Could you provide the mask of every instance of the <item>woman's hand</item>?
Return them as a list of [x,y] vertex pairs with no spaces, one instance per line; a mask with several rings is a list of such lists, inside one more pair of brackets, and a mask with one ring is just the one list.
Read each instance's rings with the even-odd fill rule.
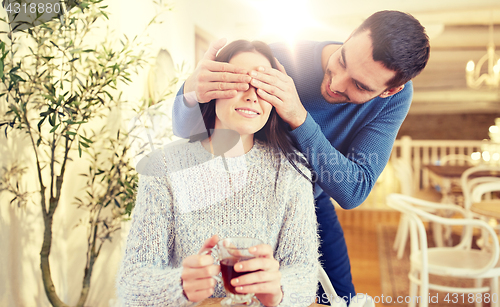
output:
[[203,246],[197,255],[192,255],[185,258],[182,264],[183,268],[181,276],[183,290],[185,295],[189,301],[194,302],[201,301],[209,297],[213,294],[216,282],[212,276],[216,275],[220,272],[220,268],[218,265],[214,265],[214,260],[212,256],[208,255],[202,255],[202,253],[209,250],[215,246],[219,240],[218,236],[214,235],[210,239],[206,240]]
[[186,81],[184,87],[184,93],[188,105],[193,106],[198,102],[203,103],[219,98],[232,98],[237,95],[237,91],[244,91],[248,90],[251,78],[246,70],[234,66],[228,63],[219,62],[215,61],[217,52],[225,45],[226,39],[219,39],[211,44],[204,56],[200,61],[192,75]]
[[240,293],[254,293],[261,303],[267,306],[276,306],[282,301],[283,295],[281,288],[281,274],[279,270],[279,262],[273,258],[273,250],[271,246],[266,244],[262,244],[249,248],[249,252],[258,257],[246,261],[238,262],[234,267],[236,272],[244,272],[259,271],[252,273],[246,274],[231,280],[231,284],[235,287],[236,291]]

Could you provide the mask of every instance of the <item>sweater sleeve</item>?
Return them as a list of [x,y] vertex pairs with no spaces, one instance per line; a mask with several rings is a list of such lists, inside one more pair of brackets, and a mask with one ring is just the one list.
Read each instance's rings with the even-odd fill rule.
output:
[[171,196],[165,183],[161,184],[162,179],[156,176],[141,175],[134,215],[126,246],[125,253],[117,279],[117,295],[123,306],[191,306],[195,304],[189,302],[183,293],[181,282],[182,267],[176,268],[172,267],[172,254],[174,237],[173,233],[174,221],[171,206]]
[[402,91],[390,97],[391,101],[387,102],[386,107],[370,122],[354,135],[348,147],[347,155],[343,155],[334,147],[322,132],[320,127],[309,114],[303,124],[291,132],[297,143],[299,150],[305,154],[310,164],[317,173],[319,186],[339,204],[343,209],[351,209],[360,205],[366,198],[371,191],[376,181],[388,162],[397,133],[409,109],[413,92],[412,83],[408,82]]
[[[314,198],[312,188],[312,184],[305,178],[292,169],[291,174],[292,180],[285,180],[282,187],[286,194],[284,195],[287,209],[285,213],[285,219],[280,232],[278,245],[275,255],[275,259],[280,263],[281,281],[283,295],[283,299],[279,306],[295,307],[308,306],[313,303],[316,296],[319,264],[317,225],[314,204]],[[303,170],[305,174],[309,173]]]
[[172,126],[174,135],[183,138],[188,138],[194,135],[206,132],[206,130],[200,108],[198,104],[192,107],[187,106],[184,101],[184,83],[179,90],[174,100],[172,111]]

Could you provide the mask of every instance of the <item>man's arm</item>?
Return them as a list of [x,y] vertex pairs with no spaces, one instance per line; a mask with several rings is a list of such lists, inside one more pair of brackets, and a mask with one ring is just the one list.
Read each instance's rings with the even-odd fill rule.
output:
[[329,195],[338,202],[341,207],[349,209],[359,206],[366,198],[371,191],[376,181],[388,162],[397,133],[409,109],[413,91],[411,83],[407,83],[404,90],[387,99],[392,100],[387,107],[360,131],[354,137],[345,156],[332,146],[321,130],[319,126],[309,114],[303,124],[291,132],[296,140],[300,151],[304,153],[308,161],[317,173],[319,186]]
[[188,138],[193,135],[200,134],[198,133],[206,132],[206,128],[204,128],[202,115],[198,102],[193,106],[188,106],[185,101],[183,92],[184,90],[184,84],[179,90],[176,97],[175,96],[172,112],[172,126],[174,135],[183,138]]

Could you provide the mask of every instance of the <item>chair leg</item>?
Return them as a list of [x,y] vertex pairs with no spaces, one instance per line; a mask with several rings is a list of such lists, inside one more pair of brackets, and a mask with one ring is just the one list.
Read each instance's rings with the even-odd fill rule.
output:
[[398,250],[400,243],[402,234],[402,230],[404,222],[404,215],[402,214],[399,222],[398,227],[394,241],[393,246],[393,250]]
[[[475,287],[478,288],[482,287],[483,281],[483,279],[481,278],[477,278],[479,279],[475,279],[474,284],[475,282]],[[476,307],[482,307],[482,300],[478,302],[476,299],[475,306]]]
[[491,307],[500,307],[499,296],[500,295],[499,290],[499,282],[498,277],[493,277],[491,280],[490,291],[490,295]]
[[[416,307],[417,298],[418,288],[418,284],[410,280],[410,288],[409,290],[410,302],[408,306],[409,307]],[[416,278],[418,278],[418,272],[415,270],[413,270],[409,273],[411,274]]]
[[420,302],[419,307],[428,307],[429,303],[429,292],[428,281],[423,283],[422,278],[420,280],[422,281],[420,287]]
[[432,234],[436,247],[443,247],[444,245],[442,231],[442,225],[437,223],[431,223],[432,225]]
[[397,259],[402,259],[405,249],[408,237],[409,231],[409,223],[408,219],[404,214],[401,218],[400,222],[400,226],[398,229],[398,233],[400,236],[398,241],[397,254]]

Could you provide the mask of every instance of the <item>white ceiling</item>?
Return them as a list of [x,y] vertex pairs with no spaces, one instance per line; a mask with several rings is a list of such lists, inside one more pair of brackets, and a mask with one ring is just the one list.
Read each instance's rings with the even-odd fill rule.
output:
[[[495,26],[494,39],[500,56],[500,0],[353,0],[347,1],[325,0],[188,0],[193,4],[193,17],[198,27],[204,30],[213,38],[226,37],[230,40],[242,38],[263,40],[267,42],[282,40],[293,34],[295,39],[324,40],[343,40],[367,17],[376,11],[388,9],[407,12],[418,18],[426,28],[431,40],[431,58],[424,72],[415,79],[415,96],[412,113],[433,112],[443,113],[462,112],[500,112],[500,90],[475,91],[466,88],[465,79],[465,66],[468,60],[478,61],[485,52],[488,41],[488,25],[492,22]],[[286,29],[280,33],[270,31],[269,20],[277,22],[274,26]],[[315,23],[305,23],[306,17],[310,17]],[[277,5],[277,3],[286,3],[286,5]]]

